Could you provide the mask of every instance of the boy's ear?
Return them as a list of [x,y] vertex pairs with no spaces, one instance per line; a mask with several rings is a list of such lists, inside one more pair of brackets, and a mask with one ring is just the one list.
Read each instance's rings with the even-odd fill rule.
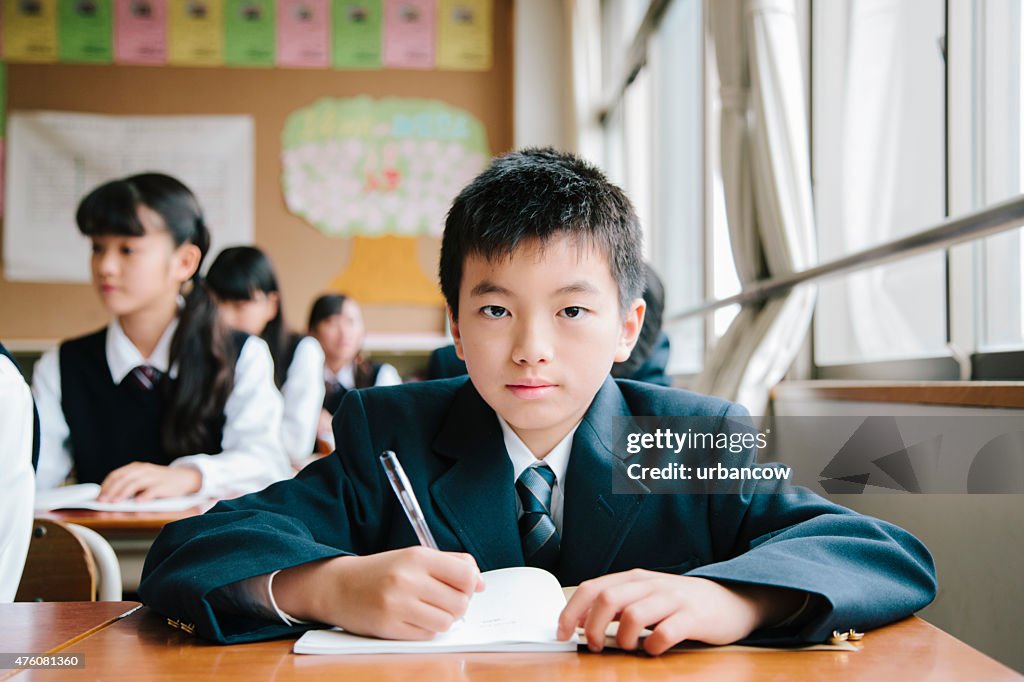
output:
[[272,303],[273,307],[274,316],[276,316],[279,310],[280,302],[280,297],[278,292],[269,292],[267,295],[268,301]]
[[646,304],[643,298],[637,298],[633,302],[624,318],[614,361],[623,362],[628,359],[639,337],[642,328],[646,310]]
[[465,360],[462,344],[461,333],[457,322],[455,319],[450,306],[446,304],[446,310],[457,356],[460,360]]
[[172,260],[172,269],[176,279],[182,283],[186,282],[192,278],[199,266],[203,254],[197,245],[189,243],[184,243],[175,250]]

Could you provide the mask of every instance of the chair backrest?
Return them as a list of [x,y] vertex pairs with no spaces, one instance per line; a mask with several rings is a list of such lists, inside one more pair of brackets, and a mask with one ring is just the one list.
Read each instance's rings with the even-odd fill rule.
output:
[[97,569],[92,553],[86,544],[68,525],[58,521],[46,519],[35,519],[26,563],[15,599],[20,602],[29,601],[95,601],[97,596]]
[[84,526],[70,523],[66,526],[82,540],[91,553],[96,568],[97,590],[98,601],[122,601],[122,578],[119,561],[109,541],[97,532]]

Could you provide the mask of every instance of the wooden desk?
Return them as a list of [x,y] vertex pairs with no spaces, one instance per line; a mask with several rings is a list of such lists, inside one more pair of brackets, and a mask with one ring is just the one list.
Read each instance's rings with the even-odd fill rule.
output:
[[32,670],[23,672],[16,680],[147,679],[307,680],[317,678],[463,682],[476,678],[492,680],[566,679],[650,682],[661,680],[765,680],[794,679],[839,682],[846,680],[1019,680],[1023,677],[916,617],[867,634],[861,652],[835,652],[681,653],[652,658],[620,652],[567,654],[559,653],[328,656],[291,654],[292,640],[225,646],[212,645],[168,626],[164,619],[144,608],[71,646],[67,652],[85,654],[85,670]]
[[168,523],[205,512],[210,507],[195,507],[187,510],[172,512],[102,512],[86,510],[63,510],[37,513],[39,517],[77,524],[94,530],[109,541],[119,561],[122,575],[122,587],[125,592],[137,591],[146,554],[162,528]]
[[[0,604],[0,649],[7,653],[54,653],[70,646],[107,626],[141,606],[135,602],[72,602],[68,603],[12,603]],[[18,670],[0,669],[0,680],[16,674]]]

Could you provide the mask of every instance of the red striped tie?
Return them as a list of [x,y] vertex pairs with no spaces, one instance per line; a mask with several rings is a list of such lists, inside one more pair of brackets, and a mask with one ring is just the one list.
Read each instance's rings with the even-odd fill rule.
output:
[[147,365],[142,365],[134,368],[131,373],[131,376],[135,382],[142,390],[149,391],[156,387],[163,373],[151,366]]

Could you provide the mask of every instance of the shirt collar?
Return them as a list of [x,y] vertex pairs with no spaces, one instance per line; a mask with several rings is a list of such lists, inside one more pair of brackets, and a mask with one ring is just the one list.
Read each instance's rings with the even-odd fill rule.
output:
[[173,378],[177,376],[177,365],[169,369],[169,357],[171,341],[178,325],[178,318],[173,319],[161,336],[151,356],[146,359],[126,335],[116,318],[108,325],[105,347],[106,359],[113,382],[118,385],[136,366],[149,365]]
[[560,442],[542,459],[538,459],[500,415],[496,415],[502,430],[504,443],[513,467],[513,480],[516,481],[525,469],[540,462],[547,464],[555,474],[556,482],[562,482],[566,473],[574,435],[579,425],[579,421]]
[[336,383],[347,389],[351,389],[355,387],[355,378],[352,363],[343,366],[337,373],[333,372],[330,368],[325,365],[324,370],[325,381],[329,383]]

